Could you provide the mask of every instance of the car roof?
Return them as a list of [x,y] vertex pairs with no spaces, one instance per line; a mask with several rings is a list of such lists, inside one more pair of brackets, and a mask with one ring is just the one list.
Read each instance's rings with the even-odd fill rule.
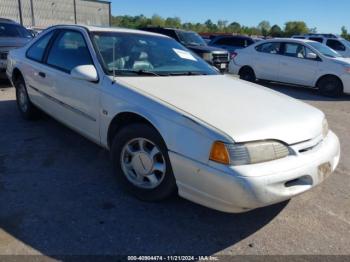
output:
[[194,31],[188,30],[176,28],[166,27],[154,27],[150,26],[152,27],[143,27],[139,30],[148,30],[146,29],[153,30],[151,29],[155,30],[159,29],[162,30],[166,30],[173,31],[182,32],[197,33]]
[[316,33],[315,34],[311,34],[297,35],[293,35],[292,38],[297,37],[309,37],[307,38],[314,37],[322,38],[333,39],[338,39],[342,38],[341,36],[333,34],[325,34],[319,33],[321,34]]
[[0,18],[0,23],[13,24],[20,25],[20,24],[10,19],[4,18]]
[[248,39],[252,39],[251,37],[243,35],[218,35],[214,38],[233,38]]
[[90,32],[109,32],[124,33],[128,33],[139,34],[163,37],[168,38],[167,36],[160,34],[140,30],[123,28],[115,27],[105,27],[93,26],[79,25],[71,24],[73,25],[66,24],[68,25],[57,25],[49,27],[48,29],[58,28],[69,29],[82,29],[82,28]]
[[316,42],[308,39],[304,39],[288,38],[275,38],[273,39],[264,40],[257,43],[273,42],[282,42],[280,41],[287,42],[304,43],[309,43]]

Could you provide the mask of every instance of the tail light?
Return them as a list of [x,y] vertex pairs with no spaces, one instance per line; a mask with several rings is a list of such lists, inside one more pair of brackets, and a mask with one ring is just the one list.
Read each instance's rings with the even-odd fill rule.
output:
[[230,55],[231,59],[232,59],[236,58],[238,54],[236,52],[232,52]]

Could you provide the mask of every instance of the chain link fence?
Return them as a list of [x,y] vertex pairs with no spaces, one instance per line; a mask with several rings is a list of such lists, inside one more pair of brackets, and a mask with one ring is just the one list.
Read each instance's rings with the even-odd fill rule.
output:
[[0,17],[14,20],[22,24],[27,27],[44,28],[57,24],[82,24],[86,25],[109,26],[111,21],[111,3],[106,1],[80,0],[0,0]]

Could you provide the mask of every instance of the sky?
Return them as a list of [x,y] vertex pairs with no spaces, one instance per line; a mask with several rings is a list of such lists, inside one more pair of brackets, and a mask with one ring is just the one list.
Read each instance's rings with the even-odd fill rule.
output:
[[277,24],[282,27],[286,21],[297,20],[301,20],[306,22],[310,29],[316,27],[319,33],[340,33],[340,29],[344,24],[350,32],[350,17],[349,13],[350,7],[350,0],[147,0],[131,0],[127,1],[117,0],[110,0],[112,3],[112,15],[129,15],[133,16],[142,14],[149,17],[155,14],[165,17],[180,17],[183,22],[204,22],[209,19],[216,22],[219,20],[226,20],[230,22],[236,21],[243,25],[250,26],[256,26],[263,20],[268,20],[271,25]]

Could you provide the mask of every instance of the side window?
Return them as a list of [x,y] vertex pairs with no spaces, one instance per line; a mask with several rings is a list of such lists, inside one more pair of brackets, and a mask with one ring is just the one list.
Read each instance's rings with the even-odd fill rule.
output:
[[39,62],[42,61],[45,51],[46,48],[50,40],[54,33],[54,31],[51,31],[51,32],[47,34],[42,37],[29,48],[27,52],[27,56],[28,58]]
[[247,45],[246,40],[242,38],[232,38],[231,41],[230,45],[235,46],[242,47],[246,47]]
[[309,40],[315,41],[321,43],[323,43],[323,39],[318,37],[310,37]]
[[306,58],[306,52],[304,46],[300,44],[294,43],[285,43],[284,54],[286,56],[298,58]]
[[227,37],[223,37],[219,39],[214,42],[215,44],[222,45],[229,45],[230,43],[229,44],[229,39]]
[[62,31],[56,39],[50,50],[47,61],[47,64],[55,67],[63,71],[70,73],[71,70],[77,66],[82,65],[89,65],[93,64],[90,53],[87,46],[85,41],[81,33],[73,31]]
[[176,32],[172,30],[167,30],[165,31],[165,35],[166,35],[178,41],[179,41],[179,38]]
[[280,53],[281,43],[277,42],[269,42],[271,43],[266,43],[259,45],[256,47],[254,48],[259,52],[271,54],[278,54]]
[[340,41],[332,39],[328,39],[330,40],[327,40],[327,46],[328,46],[334,50],[337,51],[345,51],[346,49],[345,47]]

